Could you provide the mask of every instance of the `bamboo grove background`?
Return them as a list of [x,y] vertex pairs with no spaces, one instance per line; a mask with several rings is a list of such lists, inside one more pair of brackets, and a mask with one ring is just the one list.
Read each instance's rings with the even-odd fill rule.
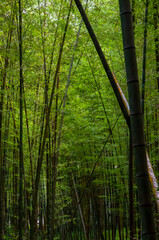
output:
[[[135,239],[141,239],[141,227],[139,217],[138,197],[134,171],[130,164],[132,153],[131,144],[129,140],[129,130],[113,91],[93,44],[76,6],[73,1],[26,0],[20,1],[9,0],[0,2],[0,82],[1,86],[0,95],[0,239],[69,239],[73,240],[82,239],[110,239],[130,239],[130,235]],[[140,87],[143,94],[145,133],[147,151],[157,180],[159,180],[159,166],[158,162],[159,146],[159,21],[158,1],[139,1],[131,0]],[[111,69],[126,97],[128,98],[119,8],[118,1],[87,0],[82,2],[95,33]],[[158,231],[158,213],[154,197],[153,199],[153,210],[156,227]],[[145,73],[145,84],[143,81]]]

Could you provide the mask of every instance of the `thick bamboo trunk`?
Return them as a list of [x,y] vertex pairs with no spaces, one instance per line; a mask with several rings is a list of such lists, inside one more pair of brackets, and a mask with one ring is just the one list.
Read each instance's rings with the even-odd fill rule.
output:
[[154,222],[152,205],[151,200],[151,194],[149,182],[147,165],[146,156],[146,150],[144,132],[143,116],[140,101],[139,83],[138,78],[138,73],[136,59],[133,31],[132,18],[130,6],[130,1],[126,0],[119,0],[120,8],[121,22],[123,38],[123,42],[126,68],[127,80],[128,90],[130,109],[130,123],[131,127],[133,148],[134,158],[134,162],[136,173],[136,178],[138,190],[139,204],[140,217],[142,230],[142,240],[156,240],[155,226]]

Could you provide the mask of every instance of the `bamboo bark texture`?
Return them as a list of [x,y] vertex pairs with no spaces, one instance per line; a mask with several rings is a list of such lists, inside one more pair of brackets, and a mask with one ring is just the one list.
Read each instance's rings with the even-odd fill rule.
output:
[[143,116],[141,107],[140,98],[139,86],[137,65],[134,41],[133,28],[131,11],[130,6],[130,0],[119,0],[121,21],[123,41],[125,60],[127,79],[128,90],[130,110],[130,123],[132,134],[133,151],[134,157],[134,161],[136,173],[136,178],[138,190],[139,204],[140,217],[142,230],[142,240],[156,240],[155,226],[154,222],[152,205],[151,200],[151,194],[148,175],[146,156],[146,152],[144,132]]

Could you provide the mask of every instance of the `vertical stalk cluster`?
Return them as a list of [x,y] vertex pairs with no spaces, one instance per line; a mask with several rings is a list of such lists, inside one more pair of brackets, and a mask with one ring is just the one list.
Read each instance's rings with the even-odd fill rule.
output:
[[[28,2],[11,0],[11,7],[6,1],[1,4],[4,21],[0,18],[4,26],[0,32],[3,38],[0,42],[2,54],[0,52],[0,82],[1,86],[0,93],[0,240],[5,238],[34,240],[41,239],[52,240],[56,238],[61,239],[117,239],[124,240],[129,238],[133,239],[138,230],[142,227],[143,240],[155,239],[155,234],[149,185],[150,181],[157,205],[159,210],[158,185],[147,153],[145,153],[142,112],[139,102],[140,97],[132,29],[129,5],[127,0],[121,2],[121,15],[123,27],[124,45],[128,82],[130,107],[118,82],[110,68],[97,38],[86,14],[87,0],[85,10],[79,0],[74,0],[82,17],[75,16],[76,9],[72,9],[72,0],[66,12],[67,1],[53,2],[42,0]],[[100,68],[100,63],[97,63],[91,51],[87,55],[86,50],[91,47],[90,41],[86,42],[86,47],[80,46],[79,41],[83,43],[87,37],[81,30],[83,20],[99,57],[113,89],[125,119],[121,118],[121,114],[112,95],[112,89],[105,89],[105,80]],[[133,168],[132,145],[134,149],[137,180],[138,185],[141,222],[141,227],[138,220],[138,210],[134,210],[133,193]],[[126,162],[125,152],[128,146],[128,129],[130,133],[129,166]],[[99,13],[98,4],[89,7],[93,13]],[[156,0],[153,0],[155,17],[156,17]],[[135,0],[131,0],[135,15]],[[158,149],[152,144],[149,150]],[[155,116],[154,127],[157,120],[157,110]],[[75,31],[79,20],[79,30]],[[147,52],[144,47],[144,58]],[[154,24],[158,20],[154,17]],[[128,128],[125,128],[125,120],[127,124]],[[16,55],[17,45],[19,51]],[[146,59],[143,68],[145,70]],[[154,128],[154,133],[158,127]],[[147,167],[149,174],[148,179]]]
[[40,153],[38,157],[37,169],[36,170],[35,184],[36,188],[35,188],[33,193],[32,214],[31,221],[30,236],[30,240],[32,240],[36,239],[36,230],[35,232],[36,227],[36,223],[37,205],[37,200],[39,187],[41,170],[43,159],[45,145],[48,131],[49,123],[50,116],[53,99],[56,85],[57,80],[59,73],[63,51],[63,49],[65,41],[70,16],[72,4],[72,0],[70,2],[69,11],[67,17],[66,23],[62,40],[59,51],[58,59],[52,87],[50,98],[48,106],[48,110],[46,116],[46,120],[45,124],[44,133],[42,141],[40,145]]

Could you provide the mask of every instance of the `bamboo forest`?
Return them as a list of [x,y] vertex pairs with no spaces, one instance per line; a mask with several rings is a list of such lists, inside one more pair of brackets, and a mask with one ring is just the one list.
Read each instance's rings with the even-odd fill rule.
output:
[[159,240],[159,86],[159,0],[153,0],[15,0],[0,0],[0,7],[0,240]]

